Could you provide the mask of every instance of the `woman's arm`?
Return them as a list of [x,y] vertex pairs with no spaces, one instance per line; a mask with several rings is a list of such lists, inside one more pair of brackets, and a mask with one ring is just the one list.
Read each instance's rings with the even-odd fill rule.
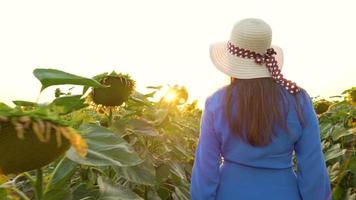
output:
[[318,120],[315,112],[313,106],[312,102],[306,91],[302,91],[302,95],[304,99],[303,111],[303,115],[305,120],[305,126],[299,139],[295,144],[295,149],[297,161],[297,177],[299,190],[303,200],[331,200],[331,191],[330,182],[323,154],[321,145],[320,132]]
[[208,98],[205,103],[205,108],[201,119],[200,130],[200,135],[195,155],[195,159],[193,168],[192,172],[191,185],[191,196],[193,200],[211,200],[215,199],[216,193],[217,188],[219,183],[219,176],[220,154],[220,144],[216,136],[216,133],[214,129],[214,117],[212,111],[209,110],[209,104],[210,98]]

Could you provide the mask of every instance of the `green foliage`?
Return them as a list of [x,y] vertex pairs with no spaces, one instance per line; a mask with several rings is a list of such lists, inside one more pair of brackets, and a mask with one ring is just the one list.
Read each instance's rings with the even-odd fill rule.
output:
[[67,151],[67,157],[73,161],[79,164],[90,166],[125,166],[123,167],[139,165],[142,161],[133,149],[125,140],[120,137],[116,135],[106,128],[95,125],[83,125],[80,129],[81,131],[87,133],[82,136],[86,141],[88,145],[88,155],[84,158],[79,156],[73,148]]
[[322,143],[326,163],[328,168],[333,190],[333,195],[334,199],[355,199],[356,195],[355,184],[356,186],[356,166],[355,147],[356,125],[356,108],[354,103],[350,97],[350,95],[356,91],[356,87],[342,92],[345,96],[343,100],[336,101],[329,107],[327,111],[322,113],[319,117],[320,126]]
[[[51,103],[44,105],[39,105],[35,102],[15,101],[16,109],[0,103],[0,113],[4,116],[20,116],[25,113],[36,118],[45,116],[49,120],[72,126],[81,132],[88,145],[88,153],[85,158],[79,157],[72,147],[63,157],[42,168],[43,178],[37,180],[33,171],[7,177],[9,180],[0,179],[0,199],[12,199],[21,197],[23,199],[39,199],[35,194],[34,189],[38,183],[43,183],[42,194],[42,200],[57,200],[136,199],[165,200],[190,199],[189,187],[194,155],[199,135],[200,118],[202,113],[197,107],[197,101],[186,103],[188,96],[185,87],[172,86],[171,91],[175,91],[178,98],[170,103],[162,100],[157,102],[151,99],[157,92],[161,90],[163,86],[149,86],[153,91],[147,94],[142,94],[136,91],[130,95],[127,102],[120,106],[101,112],[85,103],[85,93],[78,95],[67,94],[57,91],[57,98]],[[356,164],[354,144],[355,140],[355,105],[350,96],[356,90],[352,88],[344,93],[349,96],[342,100],[331,102],[319,115],[322,142],[326,162],[331,179],[334,199],[351,199],[355,197],[355,174]],[[105,73],[90,79],[51,69],[35,69],[34,74],[42,82],[42,90],[52,85],[69,84],[83,85],[85,91],[91,87],[103,87],[99,82],[105,77],[118,75]],[[315,101],[314,106],[319,102]]]
[[103,200],[143,200],[142,197],[141,197],[129,189],[119,184],[116,184],[110,183],[111,181],[107,179],[109,178],[98,177],[98,183],[100,190],[101,194],[100,199]]
[[56,85],[60,85],[69,84],[86,86],[95,87],[104,87],[103,85],[93,79],[91,79],[75,75],[58,70],[54,69],[35,69],[33,72],[34,76],[41,82],[42,86],[41,91],[50,86]]
[[59,114],[67,114],[77,110],[79,110],[88,106],[85,102],[85,98],[84,100],[81,95],[71,95],[73,96],[69,96],[57,97],[50,105],[54,110],[55,108],[55,112]]

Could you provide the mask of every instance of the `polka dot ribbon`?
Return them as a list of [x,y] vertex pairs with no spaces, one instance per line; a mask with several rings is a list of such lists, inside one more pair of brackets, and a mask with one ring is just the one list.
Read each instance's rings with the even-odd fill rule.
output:
[[271,48],[267,49],[266,53],[264,54],[263,55],[252,51],[235,46],[230,42],[228,42],[227,47],[229,52],[233,55],[243,58],[254,59],[257,64],[265,64],[274,81],[282,86],[292,94],[294,94],[301,91],[300,90],[300,89],[295,82],[293,82],[284,78],[278,66],[278,64],[274,56],[276,54],[277,54],[273,48]]

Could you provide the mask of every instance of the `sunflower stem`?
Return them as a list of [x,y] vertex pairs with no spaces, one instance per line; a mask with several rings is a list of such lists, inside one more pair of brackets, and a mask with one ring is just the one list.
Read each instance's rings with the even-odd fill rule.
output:
[[43,173],[42,169],[37,169],[36,174],[36,180],[35,191],[35,195],[37,200],[41,200],[43,195]]
[[23,175],[30,181],[31,185],[35,185],[35,181],[33,177],[27,172],[23,173]]
[[30,200],[30,198],[26,196],[27,195],[20,190],[15,187],[11,187],[10,189],[14,191],[16,193],[24,200]]
[[113,115],[112,108],[109,108],[108,122],[108,127],[111,127],[112,123]]

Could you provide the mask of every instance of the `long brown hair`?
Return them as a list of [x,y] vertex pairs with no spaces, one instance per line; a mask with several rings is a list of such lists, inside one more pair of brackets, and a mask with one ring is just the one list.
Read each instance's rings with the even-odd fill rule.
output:
[[[273,133],[273,125],[277,125],[288,133],[287,120],[289,102],[285,100],[286,94],[281,90],[283,89],[270,78],[242,79],[231,78],[231,82],[226,91],[225,102],[225,113],[228,120],[228,124],[234,135],[246,140],[253,146],[264,146],[268,144],[272,141]],[[295,108],[302,126],[304,128],[304,120],[301,113],[300,102],[295,94]],[[233,114],[233,110],[237,110],[235,117]],[[243,130],[245,130],[247,134],[244,136]],[[235,101],[238,104],[234,105]]]

